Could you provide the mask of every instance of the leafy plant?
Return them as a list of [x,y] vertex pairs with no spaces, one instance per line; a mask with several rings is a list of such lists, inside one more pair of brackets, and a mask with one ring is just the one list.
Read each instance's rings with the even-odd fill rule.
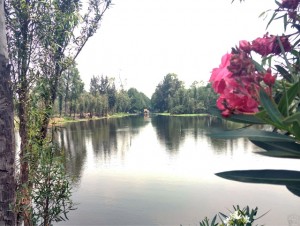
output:
[[[262,217],[263,215],[257,218],[255,218],[257,214],[258,208],[250,209],[249,206],[245,206],[247,207],[241,209],[238,204],[237,206],[233,206],[233,211],[230,211],[230,215],[226,215],[220,212],[219,214],[214,216],[211,222],[210,221],[206,216],[200,223],[200,226],[251,226],[254,221]],[[217,216],[218,217],[220,222],[216,224],[217,220]]]

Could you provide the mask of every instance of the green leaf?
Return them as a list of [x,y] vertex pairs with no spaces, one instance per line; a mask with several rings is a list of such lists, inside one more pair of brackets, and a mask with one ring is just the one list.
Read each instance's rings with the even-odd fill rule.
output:
[[300,144],[293,142],[284,142],[280,141],[275,142],[259,141],[254,140],[250,139],[251,142],[257,146],[267,151],[268,152],[258,152],[258,154],[274,157],[294,158],[300,158]]
[[285,129],[285,128],[282,121],[284,117],[283,116],[278,109],[275,103],[274,103],[263,89],[261,89],[260,92],[260,98],[261,104],[266,111],[271,120],[273,121],[277,128],[281,129]]
[[258,151],[260,152],[256,152],[254,153],[269,157],[280,158],[285,158],[296,159],[300,159],[300,155],[296,155],[292,153],[281,151],[274,151],[266,152]]
[[295,140],[291,137],[277,133],[273,132],[259,130],[253,129],[236,129],[238,130],[225,131],[216,133],[214,132],[208,135],[212,137],[212,138],[223,139],[232,139],[244,137],[242,138],[248,138],[252,141],[273,142],[295,142]]
[[276,170],[266,169],[264,170],[249,170],[233,171],[229,171],[218,173],[216,175],[223,178],[242,182],[255,183],[262,183],[278,185],[300,185],[300,171],[284,170]]
[[275,11],[268,23],[266,27],[267,30],[269,26],[276,16],[277,14]]
[[256,117],[254,116],[256,115],[235,114],[230,116],[231,117],[225,118],[221,115],[221,111],[216,107],[210,107],[209,110],[208,110],[211,115],[214,116],[231,121],[239,123],[252,124],[264,124],[266,123],[262,120]]
[[285,116],[289,115],[288,114],[289,107],[297,95],[298,91],[299,93],[300,85],[300,81],[291,86],[284,94],[281,98],[278,105],[278,110]]
[[298,112],[288,117],[283,120],[283,123],[287,123],[289,124],[294,122],[298,123],[299,126],[300,124],[300,112]]
[[300,155],[300,144],[299,144],[295,142],[277,141],[276,142],[260,141],[250,139],[250,141],[259,147],[264,149],[267,151],[273,151],[273,150],[289,152],[294,153]]
[[265,73],[266,70],[263,68],[263,66],[254,60],[252,59],[253,64],[254,64],[257,71],[263,73]]
[[291,74],[285,69],[281,66],[279,65],[275,65],[276,68],[279,73],[289,82],[293,82],[293,79]]
[[286,31],[287,25],[288,24],[287,21],[287,14],[285,14],[284,17],[284,31]]

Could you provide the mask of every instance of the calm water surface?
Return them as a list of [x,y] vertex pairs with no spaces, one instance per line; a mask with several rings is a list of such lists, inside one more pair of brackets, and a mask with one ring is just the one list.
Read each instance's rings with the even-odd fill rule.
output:
[[287,190],[285,186],[262,184],[254,184],[231,181],[215,176],[215,173],[228,170],[253,169],[283,169],[300,170],[299,160],[291,160],[266,157],[253,153],[260,150],[245,139],[227,140],[218,140],[210,138],[207,134],[212,128],[234,128],[236,125],[205,117],[193,117],[189,118],[175,117],[154,117],[150,118],[136,117],[92,121],[68,124],[59,135],[59,139],[67,153],[67,168],[70,174],[75,178],[74,187],[73,201],[79,204],[76,211],[70,212],[68,221],[57,224],[60,225],[190,225],[199,225],[199,221],[206,216],[211,217],[218,212],[228,213],[227,209],[232,209],[232,205],[258,207],[260,215],[270,210],[267,215],[260,219],[258,223],[269,225],[300,225],[300,198]]

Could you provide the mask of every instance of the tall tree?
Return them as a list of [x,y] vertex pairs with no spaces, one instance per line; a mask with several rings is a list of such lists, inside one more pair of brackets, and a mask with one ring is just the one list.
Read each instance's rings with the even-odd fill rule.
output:
[[179,80],[177,75],[173,73],[168,73],[164,78],[162,82],[157,86],[154,94],[153,94],[151,99],[153,106],[154,109],[160,111],[160,112],[169,111],[169,110],[170,102],[169,104],[170,98],[174,97],[176,92],[181,88],[183,88],[183,82]]
[[4,11],[4,4],[3,0],[0,0],[0,195],[0,225],[15,225],[16,220],[16,216],[12,210],[10,210],[10,205],[14,205],[15,199],[15,191],[16,187],[15,180],[15,148],[14,125],[13,100],[13,95],[11,87],[10,75],[9,71],[7,46],[6,39]]
[[[36,142],[42,143],[46,136],[54,102],[57,96],[58,85],[63,71],[67,69],[75,60],[90,37],[95,33],[104,14],[110,5],[111,0],[88,0],[87,7],[83,15],[82,2],[78,0],[47,0],[43,1],[37,0],[5,0],[5,11],[7,27],[7,35],[10,63],[12,66],[11,75],[13,79],[18,109],[18,115],[20,120],[19,131],[21,140],[20,155],[20,180],[22,184],[26,184],[29,180],[29,176],[30,168],[29,163],[32,140],[30,136],[34,136]],[[42,85],[39,91],[40,99],[39,112],[41,115],[41,122],[38,129],[34,134],[29,131],[31,124],[30,119],[32,107],[31,104],[31,98],[35,95],[32,90],[38,85]],[[29,220],[28,215],[24,215],[25,225],[28,225]],[[29,199],[26,191],[23,195],[26,196],[25,200]]]

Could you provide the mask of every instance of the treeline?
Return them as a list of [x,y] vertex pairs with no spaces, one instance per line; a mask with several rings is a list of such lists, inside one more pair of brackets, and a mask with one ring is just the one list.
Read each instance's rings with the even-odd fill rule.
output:
[[61,116],[66,116],[73,117],[78,116],[81,118],[91,117],[95,116],[100,117],[106,116],[110,114],[127,112],[130,113],[141,113],[144,108],[150,108],[150,99],[143,93],[134,88],[126,90],[121,87],[121,89],[117,89],[115,83],[115,79],[107,76],[94,76],[91,78],[89,91],[84,91],[84,84],[80,77],[78,69],[74,66],[63,73],[62,79],[60,81],[58,95],[58,99],[55,106],[55,114]]
[[54,114],[61,116],[78,117],[83,118],[96,116],[101,117],[116,113],[142,113],[145,107],[153,112],[167,112],[173,114],[189,114],[206,113],[209,107],[215,104],[217,97],[210,84],[204,85],[204,82],[194,82],[189,88],[185,88],[183,82],[179,80],[177,75],[170,73],[165,76],[162,82],[158,84],[150,100],[143,92],[139,92],[136,88],[131,88],[126,90],[122,87],[117,90],[115,83],[115,78],[106,76],[94,76],[91,78],[89,91],[84,91],[84,84],[80,77],[79,72],[75,65],[63,72],[58,91],[58,98],[56,102]]
[[204,83],[198,82],[195,81],[189,88],[185,88],[183,82],[179,80],[177,75],[172,73],[168,73],[164,78],[162,82],[158,84],[154,93],[151,98],[152,111],[159,112],[167,112],[173,114],[188,114],[203,113],[207,112],[208,108],[216,103],[217,95],[213,91],[210,84],[204,85]]

